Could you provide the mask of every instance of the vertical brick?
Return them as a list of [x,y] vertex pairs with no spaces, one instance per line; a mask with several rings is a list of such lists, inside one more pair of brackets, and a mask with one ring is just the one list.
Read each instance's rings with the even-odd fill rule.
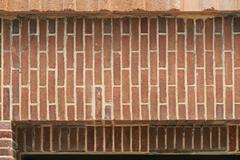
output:
[[121,94],[122,98],[122,102],[125,103],[131,102],[130,101],[130,81],[129,77],[130,79],[129,74],[130,74],[128,70],[122,70],[122,96]]
[[218,129],[220,128],[216,127],[212,127],[212,131],[211,135],[212,139],[212,148],[214,149],[218,149],[218,148],[219,144],[218,146],[219,133]]
[[37,103],[38,95],[37,93],[38,89],[38,80],[37,71],[32,70],[30,73],[30,99],[31,103]]
[[[67,36],[66,53],[67,64],[67,68],[73,68],[74,62],[74,37],[72,36]],[[86,45],[86,54],[89,55],[87,54],[91,54],[93,53],[89,51],[91,50],[87,50],[90,48],[88,48],[88,44],[91,43],[92,46],[92,42],[88,42],[87,40]],[[91,60],[91,64],[89,64],[86,62],[86,65],[92,66],[92,59]],[[86,57],[86,61],[87,61],[88,57]],[[90,58],[92,58],[92,55],[91,56]]]
[[150,107],[151,111],[150,112],[152,121],[153,120],[157,120],[158,118],[158,105],[157,101],[158,103],[158,98],[157,87],[151,87],[150,90]]
[[65,81],[65,68],[64,61],[65,63],[64,55],[61,53],[60,53],[56,56],[58,57],[57,60],[58,58],[57,62],[58,60],[57,64],[58,62],[57,69],[57,85],[59,86],[63,86]]
[[55,37],[51,36],[52,37],[48,37],[48,64],[49,68],[55,68],[56,64],[56,60],[55,45]]
[[176,149],[178,150],[182,150],[183,148],[183,131],[184,131],[182,127],[176,127],[176,138],[175,136],[176,140]]
[[11,71],[11,66],[10,53],[5,51],[4,53],[3,51],[3,85],[9,85],[10,83],[11,74],[10,69]]
[[240,51],[240,48],[239,43],[240,39],[240,35],[234,35],[234,67],[240,67],[240,64],[238,63],[240,60],[240,53],[239,55]]
[[202,69],[197,69],[196,73],[197,75],[197,102],[200,103],[204,103],[204,70]]
[[206,85],[212,85],[213,83],[213,53],[211,52],[206,52],[205,58],[206,64]]
[[77,128],[73,127],[75,128],[70,128],[70,133],[69,137],[70,141],[70,150],[75,151],[77,150],[77,140],[76,142],[77,136]]
[[73,103],[74,101],[74,74],[72,70],[68,70],[67,73],[67,81],[66,85],[67,83],[66,89],[67,103]]
[[[37,68],[38,66],[37,67],[38,63],[38,52],[37,48],[38,50],[37,36],[30,36],[30,64],[31,68]],[[19,42],[14,42],[17,43]]]
[[95,51],[99,51],[101,50],[102,42],[102,20],[100,19],[94,19],[94,49]]
[[35,143],[34,147],[34,151],[41,151],[41,141],[42,143],[41,138],[41,132],[42,134],[41,129],[40,127],[36,127],[34,131],[35,134],[34,139],[34,145]]
[[[59,18],[57,21],[58,25],[57,23],[57,49],[58,51],[62,51],[64,47],[64,27],[65,29],[64,24],[64,20],[63,18]],[[79,46],[78,44],[77,46]]]
[[83,51],[83,19],[77,19],[76,22],[76,51]]
[[221,127],[220,130],[220,145],[221,149],[226,149],[227,145],[227,131],[226,127]]
[[132,87],[132,114],[133,120],[138,120],[139,118],[139,111],[140,113],[139,108],[139,88],[135,87]]
[[232,119],[233,117],[233,100],[232,87],[226,87],[225,90],[225,98],[226,96],[225,105],[225,113],[226,119]]
[[169,90],[168,95],[169,99],[168,103],[169,111],[169,119],[173,120],[176,119],[176,88],[173,86],[171,86],[167,89]]
[[161,33],[166,33],[166,18],[164,17],[159,17],[158,21],[159,23],[159,27],[158,32]]
[[166,67],[166,36],[162,35],[160,35],[159,38],[159,44],[158,42],[159,48],[159,67]]
[[149,93],[148,88],[148,71],[146,70],[142,70],[141,73],[141,102],[146,103],[148,102],[148,91]]
[[[3,88],[3,120],[10,120],[10,92],[9,88]],[[22,96],[26,97],[26,95],[22,94]],[[25,107],[27,106],[22,106]]]
[[196,127],[194,130],[194,150],[200,150],[201,148],[201,128],[200,127]]
[[158,64],[157,59],[157,54],[156,52],[152,52],[148,54],[150,54],[150,84],[153,85],[157,85],[158,79],[157,74],[158,76],[157,65],[158,65],[157,62]]
[[185,102],[185,78],[184,73],[185,75],[184,70],[178,70],[178,85],[177,83],[178,87],[178,93],[177,91],[178,98],[178,102]]
[[50,127],[43,127],[43,150],[45,151],[49,151],[50,149],[50,131],[51,133]]
[[105,148],[107,152],[111,152],[112,150],[113,144],[113,140],[112,133],[113,135],[112,131],[112,127],[105,127],[105,147],[107,148]]
[[129,60],[130,56],[130,52],[129,41],[130,43],[129,38],[129,36],[122,36],[121,40],[122,42],[122,66],[123,68],[127,68],[129,67],[130,59]]
[[48,97],[49,103],[54,103],[55,101],[55,71],[49,71],[48,74],[48,82],[49,80],[48,85]]
[[84,66],[83,61],[83,54],[79,53],[81,54],[77,54],[76,57],[76,85],[83,85],[83,64]]
[[238,69],[239,70],[235,70],[234,75],[235,73],[234,77],[235,77],[234,83],[235,91],[235,102],[240,102],[240,92],[238,92],[240,89],[240,80],[239,82],[240,76],[240,70]]
[[212,50],[213,48],[213,19],[209,19],[211,18],[205,20],[205,49],[208,50]]
[[210,128],[206,127],[203,127],[203,150],[209,150],[210,148]]
[[91,34],[93,29],[92,24],[92,19],[85,19],[85,33],[90,34]]
[[194,75],[195,71],[195,66],[194,53],[190,52],[188,52],[187,55],[187,84],[189,85],[193,85],[195,82],[195,73]]
[[167,150],[173,150],[174,148],[174,128],[170,127],[172,128],[167,128],[167,133],[166,131],[167,137]]
[[94,151],[94,144],[95,142],[94,133],[95,135],[94,131],[94,127],[92,126],[88,126],[87,129],[87,151]]
[[40,119],[42,120],[46,120],[47,118],[47,89],[45,88],[40,88]]
[[[19,67],[19,61],[20,57],[19,52],[20,51],[19,48],[19,36],[13,36],[12,39],[12,55],[11,53],[12,57],[12,67],[17,68]],[[35,41],[33,39],[30,43],[31,48],[32,47],[32,43]],[[31,49],[33,55],[36,53]],[[34,63],[34,60],[33,61]]]
[[165,148],[165,136],[166,132],[165,134],[165,128],[163,127],[159,127],[158,130],[158,150],[164,150]]
[[86,75],[85,79],[86,83],[85,86],[86,84],[85,89],[85,102],[87,103],[91,103],[92,101],[92,93],[93,95],[92,90],[92,86],[93,82],[92,71],[90,70],[86,70],[85,73],[86,71],[85,75]]
[[130,151],[130,127],[123,127],[123,151],[127,151],[125,152]]
[[92,36],[85,36],[85,67],[88,68],[92,68],[93,64],[93,58],[92,43]]
[[237,131],[235,130],[237,130],[236,126],[229,126],[229,133],[228,135],[229,137],[228,136],[229,142],[228,146],[229,144],[229,151],[235,151],[236,149]]
[[155,18],[151,18],[150,21],[150,25],[149,23],[150,29],[149,28],[150,32],[149,35],[150,37],[150,50],[156,50],[157,46],[157,19]]
[[77,119],[79,120],[83,120],[84,116],[84,103],[83,98],[84,100],[83,95],[83,89],[81,88],[76,88],[76,97],[77,103],[76,101],[77,105],[76,107],[78,108],[76,109],[77,115]]
[[57,106],[58,104],[58,109],[59,119],[61,120],[65,120],[65,111],[66,113],[65,108],[65,101],[64,90],[66,89],[62,88],[58,88],[57,92],[58,90],[58,102]]
[[188,19],[187,22],[187,50],[193,50],[194,48],[194,21],[192,19]]
[[139,60],[138,62],[139,57],[139,53],[137,52],[132,52],[131,58],[132,60],[131,65],[132,63],[131,68],[131,74],[132,84],[134,85],[138,85],[139,81],[138,83],[139,72],[138,74],[139,70],[138,68],[139,66]]
[[232,16],[226,16],[228,17],[224,17],[224,49],[227,50],[231,50],[232,48]]
[[68,17],[67,20],[67,33],[74,33],[74,18],[70,17]]
[[130,25],[129,20],[131,19],[127,18],[123,18],[122,21],[122,29],[123,33],[129,33],[130,27],[130,26],[129,23]]
[[175,58],[176,60],[175,55],[176,57],[175,52],[169,52],[168,55],[168,84],[170,85],[174,85],[176,82],[176,63]]
[[148,37],[144,35],[141,36],[140,44],[140,48],[141,62],[141,67],[143,68],[147,68],[148,66]]
[[197,67],[204,67],[204,49],[203,51],[204,46],[203,39],[203,35],[196,35],[196,45],[197,43],[196,48],[196,61]]
[[103,151],[103,127],[99,126],[97,126],[96,129],[96,151]]
[[112,26],[113,32],[113,50],[116,51],[120,51],[121,44],[120,31],[120,19],[116,18],[115,19],[114,17]]
[[111,40],[112,42],[111,36],[106,36],[105,34],[104,39],[104,43],[103,41],[104,47],[103,45],[104,55],[104,68],[110,68],[111,66],[111,60],[112,62],[111,57],[111,48],[112,50],[111,45]]
[[178,35],[177,40],[177,64],[178,68],[184,68],[185,66],[185,46],[184,48],[185,44],[185,36],[183,35]]
[[225,84],[227,85],[231,85],[232,83],[232,70],[233,72],[232,68],[232,64],[233,66],[232,61],[232,53],[230,52],[225,52]]
[[[45,51],[46,49],[46,39],[47,41],[46,37],[47,39],[46,34],[47,34],[46,31],[46,20],[42,19],[39,21],[40,28],[39,31],[40,31],[39,34],[40,36],[39,37],[40,41],[39,39],[40,43],[40,51]],[[60,29],[60,26],[59,27]]]
[[191,119],[196,119],[195,106],[195,91],[194,87],[190,87],[189,85],[188,90],[188,98],[189,96],[188,101],[188,118]]
[[13,70],[12,73],[12,103],[18,103],[19,101],[19,71],[15,70]]
[[114,142],[115,146],[114,147],[116,152],[121,152],[121,148],[123,140],[122,137],[122,127],[115,127],[114,130]]
[[216,91],[215,90],[216,96],[216,102],[219,103],[223,102],[223,75],[222,70],[216,70],[215,73],[215,77],[216,75],[215,79]]
[[46,84],[46,82],[47,78],[46,80],[47,76],[46,78],[47,74],[47,66],[46,53],[41,53],[40,56],[40,63],[39,76],[40,82],[39,80],[40,86],[45,86]]
[[60,137],[59,133],[60,135],[60,130],[57,126],[53,126],[52,131],[52,147],[53,151],[59,151],[59,135]]
[[101,66],[102,62],[102,57],[101,59],[102,55],[101,53],[95,53],[95,59],[94,63],[95,61],[94,68],[95,82],[95,84],[102,84],[102,64]]
[[139,145],[140,147],[139,140],[140,137],[138,136],[140,135],[139,131],[139,127],[137,126],[133,126],[132,129],[132,138],[131,136],[132,144],[132,151],[137,152],[139,151]]
[[114,114],[114,119],[119,120],[121,117],[121,106],[120,102],[121,96],[120,98],[121,94],[120,91],[120,87],[114,87],[113,90],[113,95],[114,99],[113,100]]
[[75,106],[73,105],[67,105],[67,118],[70,122],[71,121],[75,120]]
[[149,151],[152,152],[150,151],[155,151],[157,146],[156,147],[157,142],[156,144],[157,136],[157,127],[150,127],[149,130]]
[[96,119],[102,119],[102,88],[98,87],[95,87],[95,101],[96,105],[95,103],[96,107],[95,111],[96,115]]
[[78,147],[79,151],[85,151],[85,136],[86,138],[85,133],[85,128],[79,128],[78,133]]
[[223,62],[222,59],[223,50],[222,49],[222,35],[215,35],[214,45],[215,49],[214,48],[215,58],[215,66],[218,67],[222,67],[223,64],[221,63]]
[[139,129],[141,129],[141,152],[147,152],[148,146],[148,136],[149,138],[148,131],[148,127],[147,126],[143,126]]
[[207,119],[214,119],[214,104],[215,106],[214,101],[214,94],[213,87],[211,86],[207,86],[206,89],[206,96],[207,100],[206,98],[207,112]]
[[132,51],[137,51],[139,48],[139,44],[138,46],[139,40],[139,19],[137,18],[132,18],[131,21],[131,31],[132,33],[131,38],[131,42],[132,46],[131,47]]
[[69,132],[69,128],[67,127],[62,127],[61,130],[61,135],[60,139],[61,145],[61,151],[68,150],[68,142]]
[[114,85],[120,85],[121,81],[120,82],[121,78],[121,73],[120,69],[121,71],[121,66],[120,62],[121,60],[120,61],[121,58],[119,53],[117,52],[115,52],[113,56],[113,75]]
[[166,90],[166,84],[167,86],[166,81],[166,71],[164,70],[159,70],[159,85],[160,89],[159,87],[160,91],[160,101],[161,103],[165,103],[166,101],[166,93],[167,95]]
[[6,50],[10,50],[10,20],[4,19],[3,22],[3,49]]
[[185,149],[187,150],[191,150],[192,148],[192,142],[193,144],[192,139],[192,128],[188,127],[186,128],[185,129]]
[[175,50],[175,49],[176,44],[175,46],[176,41],[176,37],[175,39],[176,35],[176,19],[174,18],[169,18],[168,21],[168,50]]

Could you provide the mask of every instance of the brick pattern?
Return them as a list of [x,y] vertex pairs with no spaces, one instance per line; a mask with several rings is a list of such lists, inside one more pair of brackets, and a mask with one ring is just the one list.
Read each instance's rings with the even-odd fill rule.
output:
[[239,145],[240,136],[239,131],[240,127],[236,125],[212,125],[200,126],[196,125],[192,126],[169,126],[131,125],[107,126],[97,125],[83,126],[51,125],[36,125],[34,126],[20,126],[16,129],[18,152],[87,152],[129,152],[161,153],[163,152],[172,153],[203,152],[238,152],[240,148]]
[[88,18],[74,17],[51,19],[38,18],[1,19],[0,31],[1,43],[1,52],[0,79],[1,83],[0,114],[0,120],[222,120],[226,119],[231,120],[240,118],[240,62],[240,49],[238,44],[240,40],[240,18],[231,16],[202,19],[190,19],[158,17],[104,18]]
[[0,122],[0,159],[3,160],[14,160],[16,156],[15,151],[15,135],[12,129],[11,122]]

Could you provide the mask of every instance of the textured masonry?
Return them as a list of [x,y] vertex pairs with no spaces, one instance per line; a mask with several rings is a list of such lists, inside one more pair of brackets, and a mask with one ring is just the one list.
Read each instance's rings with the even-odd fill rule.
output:
[[[0,19],[0,132],[0,160],[15,160],[16,153],[37,152],[122,152],[167,152],[171,153],[184,152],[206,152],[237,153],[239,149],[239,127],[237,123],[240,117],[240,16],[223,16],[211,18],[185,18],[153,16],[131,16],[114,18],[92,17],[56,17],[24,16],[11,19],[4,17]],[[164,122],[164,126],[157,123]],[[57,121],[61,121],[58,126]]]
[[240,50],[239,46],[240,34],[240,18],[229,16],[204,19],[188,19],[159,17],[107,18],[67,18],[47,19],[37,18],[1,19],[1,79],[0,119],[5,120],[225,120],[240,119]]

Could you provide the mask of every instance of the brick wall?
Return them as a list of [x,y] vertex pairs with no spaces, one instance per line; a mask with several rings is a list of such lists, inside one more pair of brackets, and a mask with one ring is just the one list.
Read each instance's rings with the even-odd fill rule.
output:
[[18,146],[18,151],[23,152],[80,152],[115,152],[158,153],[177,153],[181,152],[183,153],[194,152],[198,153],[202,152],[234,152],[239,151],[239,144],[240,136],[239,131],[240,127],[236,125],[210,125],[206,126],[202,125],[177,126],[155,125],[119,125],[115,126],[109,125],[101,126],[103,125],[88,125],[84,126],[74,125],[64,125],[39,125],[19,126],[16,130]]
[[238,44],[240,39],[240,18],[228,16],[204,19],[190,19],[155,17],[142,18],[138,17],[128,18],[63,18],[51,19],[37,18],[1,19],[1,64],[0,71],[1,79],[0,119],[5,120],[121,120],[208,120],[239,119],[240,115],[240,81],[240,49]]
[[[138,16],[113,18],[73,17],[58,18],[44,17],[29,17],[25,16],[11,19],[1,18],[0,23],[0,85],[0,159],[15,159],[15,148],[17,153],[50,151],[115,152],[121,151],[132,152],[198,152],[202,151],[217,152],[237,152],[239,148],[239,126],[227,124],[216,126],[208,124],[195,127],[196,121],[192,121],[193,126],[181,126],[175,122],[174,127],[157,125],[143,125],[141,120],[151,121],[158,120],[169,122],[168,120],[221,120],[235,121],[240,119],[240,50],[239,46],[240,36],[240,18],[236,16],[191,19],[170,17],[142,17]],[[17,124],[23,121],[46,121],[50,125],[26,126],[12,127],[12,121]],[[124,120],[120,126],[116,125],[106,126],[102,120]],[[68,122],[66,126],[52,125],[56,120]],[[92,122],[100,119],[101,125],[87,125],[83,122]],[[73,121],[81,121],[85,125],[69,126]],[[54,134],[59,134],[59,139],[54,139]],[[77,137],[74,141],[70,136]],[[57,147],[56,144],[66,144]],[[99,136],[105,137],[100,141]],[[79,148],[80,143],[85,147]],[[130,126],[123,122],[130,122]],[[15,146],[15,138],[17,138],[17,142]],[[26,138],[18,138],[22,136]]]

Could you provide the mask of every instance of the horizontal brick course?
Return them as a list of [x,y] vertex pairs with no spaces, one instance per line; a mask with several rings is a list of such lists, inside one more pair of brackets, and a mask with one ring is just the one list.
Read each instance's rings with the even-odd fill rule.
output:
[[59,18],[22,18],[11,20],[1,18],[1,62],[0,73],[1,79],[0,120],[6,120],[230,120],[239,119],[240,95],[238,91],[240,87],[238,80],[240,76],[238,61],[240,55],[238,50],[239,34],[239,17],[232,16],[203,19],[196,19],[156,17],[108,18],[77,17]]

